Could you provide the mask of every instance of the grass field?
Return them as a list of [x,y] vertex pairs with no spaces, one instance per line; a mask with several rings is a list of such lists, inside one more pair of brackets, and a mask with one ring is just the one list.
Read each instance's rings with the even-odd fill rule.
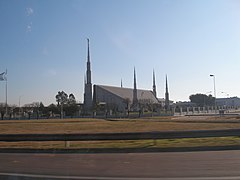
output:
[[152,118],[130,119],[94,119],[90,118],[68,119],[60,120],[62,119],[38,120],[22,120],[0,121],[0,134],[34,134],[69,133],[89,133],[112,132],[110,133],[119,132],[134,132],[157,131],[171,131],[194,130],[200,130],[223,129],[240,129],[240,119],[237,117],[197,117],[154,117]]
[[148,140],[131,140],[119,141],[121,140],[115,141],[77,141],[67,142],[69,146],[66,146],[66,142],[62,141],[58,142],[54,141],[46,142],[0,142],[0,148],[18,148],[41,149],[65,149],[63,148],[69,149],[92,148],[164,148],[187,147],[202,147],[223,146],[240,145],[240,137],[216,137],[212,138],[194,138],[174,139],[170,139]]
[[[110,133],[119,132],[135,132],[158,131],[172,131],[195,130],[228,129],[240,129],[240,118],[236,115],[231,117],[156,117],[136,119],[94,119],[90,118],[68,119],[32,120],[0,121],[0,134],[35,134],[76,133],[89,133],[112,132]],[[135,148],[162,147],[160,148],[179,147],[190,147],[207,146],[240,145],[240,137],[219,137],[217,138],[196,138],[188,139],[190,138],[180,139],[149,140],[127,141],[95,141],[83,142],[73,141],[68,148],[124,148],[128,147]],[[23,148],[52,149],[65,148],[66,142],[0,142],[0,148]]]

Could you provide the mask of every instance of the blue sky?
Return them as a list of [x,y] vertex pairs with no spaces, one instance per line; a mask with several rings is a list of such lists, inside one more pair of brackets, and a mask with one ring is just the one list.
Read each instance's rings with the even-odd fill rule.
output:
[[[119,86],[122,78],[124,87],[133,87],[133,69],[135,65],[137,76],[137,87],[143,89],[152,89],[152,72],[154,67],[156,76],[157,93],[159,97],[163,97],[165,92],[165,75],[168,74],[170,98],[175,101],[189,100],[189,95],[197,93],[206,93],[213,90],[213,80],[209,75],[214,74],[216,78],[217,97],[240,96],[239,74],[240,70],[240,2],[232,0],[202,0],[196,1],[186,0],[61,0],[0,0],[0,73],[8,69],[8,103],[17,104],[21,95],[21,104],[41,101],[46,105],[55,102],[55,96],[58,91],[62,90],[69,94],[73,93],[79,101],[83,101],[84,76],[86,68],[86,38],[90,38],[90,45],[92,68],[92,78],[93,84],[99,84]],[[0,102],[5,101],[5,83],[0,81]]]

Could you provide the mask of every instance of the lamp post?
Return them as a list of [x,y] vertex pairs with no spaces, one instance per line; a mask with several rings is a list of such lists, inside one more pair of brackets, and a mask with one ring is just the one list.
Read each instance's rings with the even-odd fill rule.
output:
[[19,121],[20,119],[21,115],[20,117],[21,109],[21,99],[22,95],[20,96],[19,97]]
[[216,92],[215,79],[215,75],[211,74],[210,73],[210,77],[213,77],[214,88],[214,92],[215,102],[214,101],[215,107],[215,114],[216,112]]

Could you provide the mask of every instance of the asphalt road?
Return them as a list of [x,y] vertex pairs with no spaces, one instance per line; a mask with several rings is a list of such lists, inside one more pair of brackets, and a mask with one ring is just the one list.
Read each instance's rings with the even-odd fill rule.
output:
[[0,153],[0,179],[72,179],[113,179],[117,180],[124,179],[155,179],[178,180],[190,180],[223,179],[240,179],[240,150],[233,150],[231,151],[215,151],[193,152],[181,152],[159,153],[136,153],[88,154],[50,154],[4,153]]

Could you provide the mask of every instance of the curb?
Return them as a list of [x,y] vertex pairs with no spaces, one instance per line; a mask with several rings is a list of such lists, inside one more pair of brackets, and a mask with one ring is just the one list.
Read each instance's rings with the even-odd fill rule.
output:
[[186,147],[166,148],[93,148],[71,149],[26,149],[6,148],[2,148],[0,149],[0,153],[52,153],[56,154],[61,153],[65,154],[66,153],[115,153],[148,153],[175,152],[185,152],[204,151],[215,151],[234,150],[240,150],[240,145],[236,145],[232,146],[223,146],[203,147]]

